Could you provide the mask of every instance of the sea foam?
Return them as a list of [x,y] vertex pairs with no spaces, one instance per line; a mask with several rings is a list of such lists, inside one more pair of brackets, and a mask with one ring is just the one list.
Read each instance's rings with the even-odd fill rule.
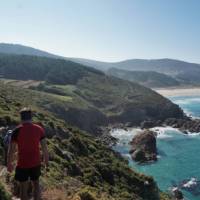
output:
[[196,186],[198,181],[196,178],[192,177],[187,183],[183,184],[182,188],[183,187],[184,188],[188,188]]
[[169,138],[173,137],[172,132],[174,133],[175,132],[179,132],[179,130],[168,126],[166,127],[156,127],[149,129],[151,130],[155,132],[156,132],[157,136],[158,139],[162,139]]

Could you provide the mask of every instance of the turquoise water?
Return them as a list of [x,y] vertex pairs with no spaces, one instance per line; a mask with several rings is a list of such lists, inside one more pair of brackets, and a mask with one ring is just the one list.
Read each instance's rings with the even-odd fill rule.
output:
[[[137,131],[138,130],[132,129],[128,131],[120,130],[113,130],[113,135],[119,138],[119,144],[115,147],[117,151],[121,152],[125,156],[129,159],[130,166],[137,169],[139,171],[149,175],[152,175],[157,182],[159,186],[163,191],[167,191],[174,185],[176,185],[185,180],[189,180],[193,178],[200,180],[200,134],[185,135],[181,133],[177,130],[170,128],[158,128],[160,135],[158,136],[157,143],[159,153],[159,157],[157,162],[151,164],[143,165],[139,165],[132,161],[128,152],[129,151],[129,147],[128,143],[132,138]],[[178,104],[188,113],[194,117],[200,117],[200,96],[196,96],[194,97],[175,97],[171,98],[172,101]],[[199,196],[198,194],[193,195],[192,193],[182,190],[186,198],[192,200],[200,200],[200,187],[196,187],[197,192],[199,192]]]
[[200,119],[200,94],[199,96],[187,97],[171,97],[170,100],[171,100],[175,103],[179,105],[185,112],[195,117],[199,117]]

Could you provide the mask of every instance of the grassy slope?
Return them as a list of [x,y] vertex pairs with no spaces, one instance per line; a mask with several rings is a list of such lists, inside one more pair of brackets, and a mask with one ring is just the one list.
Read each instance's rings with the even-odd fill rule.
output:
[[58,97],[51,101],[47,100],[39,102],[46,109],[57,114],[57,116],[84,130],[94,133],[98,126],[105,126],[109,123],[130,122],[137,125],[142,121],[148,119],[164,119],[170,117],[182,117],[182,113],[180,109],[169,101],[151,90],[134,83],[131,83],[117,78],[106,76],[101,72],[91,68],[85,67],[76,63],[62,60],[31,56],[7,55],[0,54],[0,74],[7,79],[13,79],[24,80],[31,79],[38,81],[43,81],[43,83],[33,88],[50,93],[52,97]]
[[[42,179],[43,193],[44,199],[51,199],[53,194],[54,199],[72,199],[78,196],[83,200],[92,200],[99,199],[104,200],[108,199],[127,200],[140,200],[144,199],[148,200],[165,199],[169,199],[158,192],[158,188],[152,178],[135,172],[128,167],[127,161],[110,149],[102,144],[99,140],[88,135],[75,128],[71,127],[63,121],[59,119],[45,109],[41,104],[42,101],[57,101],[57,97],[37,92],[11,87],[6,85],[0,84],[0,126],[13,125],[18,122],[18,110],[25,105],[31,104],[35,112],[34,117],[35,122],[41,121],[45,127],[48,137],[48,144],[50,155],[50,167],[48,172],[43,174]],[[4,190],[0,185],[0,196]],[[0,157],[0,163],[3,160],[1,152]],[[145,181],[149,181],[149,185],[145,186]],[[5,180],[1,176],[1,181]],[[0,145],[2,139],[0,136]]]
[[131,122],[132,124],[139,125],[142,120],[149,119],[164,119],[170,117],[182,117],[182,113],[179,108],[168,100],[151,90],[140,85],[112,77],[95,75],[91,75],[79,80],[76,85],[65,85],[43,84],[42,89],[38,86],[37,89],[45,91],[49,93],[57,93],[62,98],[71,96],[72,100],[63,105],[54,105],[49,108],[51,111],[57,113],[59,117],[69,121],[71,124],[76,125],[82,129],[89,131],[95,131],[95,127],[99,125],[107,125],[108,123],[127,122]]
[[116,68],[112,68],[108,70],[108,74],[109,74],[122,79],[127,80],[138,83],[147,87],[151,87],[149,88],[156,87],[165,87],[178,86],[180,83],[175,79],[167,75],[160,73],[152,71],[135,71],[121,70]]

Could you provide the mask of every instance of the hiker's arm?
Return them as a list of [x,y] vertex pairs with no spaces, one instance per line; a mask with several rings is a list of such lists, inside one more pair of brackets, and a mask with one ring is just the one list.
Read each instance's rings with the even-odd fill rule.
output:
[[8,148],[7,159],[7,170],[10,172],[12,172],[14,168],[13,162],[15,153],[17,147],[16,143],[12,142],[11,141]]
[[40,141],[43,155],[45,166],[48,167],[49,156],[48,151],[46,140],[45,138]]

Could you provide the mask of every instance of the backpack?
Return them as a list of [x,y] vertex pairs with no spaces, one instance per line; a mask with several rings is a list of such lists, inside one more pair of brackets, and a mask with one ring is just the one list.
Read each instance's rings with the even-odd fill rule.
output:
[[11,139],[12,134],[12,130],[8,130],[5,136],[4,135],[3,143],[5,147],[8,147]]

